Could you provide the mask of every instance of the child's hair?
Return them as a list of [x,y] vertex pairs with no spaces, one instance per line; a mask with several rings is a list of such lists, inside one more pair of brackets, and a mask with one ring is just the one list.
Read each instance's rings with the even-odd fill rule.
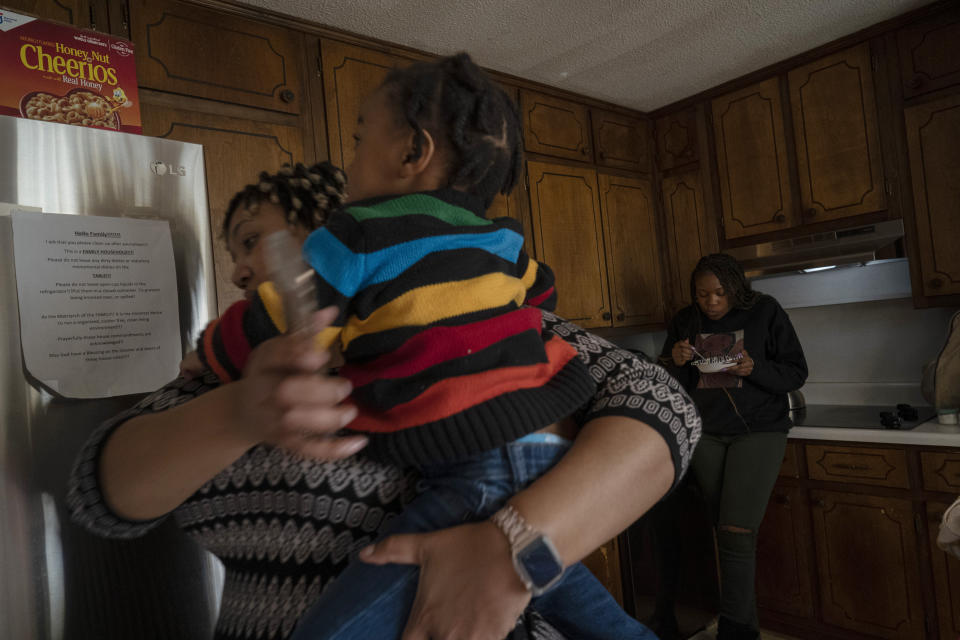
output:
[[518,181],[522,168],[522,134],[517,106],[512,98],[472,61],[468,54],[461,53],[429,62],[422,62],[391,71],[381,86],[398,118],[398,125],[412,127],[415,133],[412,159],[420,158],[425,129],[433,136],[440,158],[447,164],[448,186],[466,191],[481,199],[485,207],[489,206],[498,193],[508,194]]
[[283,210],[289,224],[302,226],[307,229],[316,229],[324,224],[330,211],[341,206],[345,198],[346,175],[342,170],[326,161],[307,167],[300,162],[293,166],[285,163],[275,175],[262,171],[257,182],[247,185],[232,198],[225,213],[221,232],[226,236],[232,217],[238,208],[256,211],[261,203],[268,202],[279,205]]

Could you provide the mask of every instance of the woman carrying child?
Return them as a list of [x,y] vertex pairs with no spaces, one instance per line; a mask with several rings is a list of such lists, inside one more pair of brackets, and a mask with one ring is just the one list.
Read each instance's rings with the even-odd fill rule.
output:
[[[322,426],[322,431],[335,430],[351,419],[356,411],[349,406],[337,405],[351,390],[347,384],[309,374],[323,365],[322,359],[301,336],[288,336],[267,341],[263,346],[253,349],[248,362],[240,367],[245,375],[236,384],[223,386],[202,397],[206,399],[220,391],[215,400],[205,400],[202,409],[194,407],[202,398],[174,410],[205,422],[211,417],[215,426],[207,435],[213,437],[190,454],[196,464],[184,464],[167,441],[165,455],[158,456],[151,438],[160,438],[164,425],[169,426],[173,419],[159,419],[159,415],[141,416],[124,423],[107,441],[104,433],[99,443],[91,448],[89,458],[104,465],[101,477],[110,503],[117,511],[133,517],[155,517],[191,500],[198,487],[210,491],[209,478],[227,467],[234,467],[251,452],[247,450],[257,442],[280,445],[285,449],[318,457],[335,458],[352,453],[366,442],[365,437],[319,440],[303,435]],[[550,335],[559,335],[565,344],[575,346],[572,362],[580,362],[593,384],[599,380],[602,385],[591,404],[586,397],[576,405],[586,405],[580,422],[587,422],[570,452],[554,470],[511,499],[516,516],[525,520],[531,528],[553,541],[559,561],[566,566],[628,523],[630,518],[605,513],[609,500],[596,500],[598,486],[612,489],[617,498],[625,498],[625,476],[635,477],[636,469],[627,469],[638,464],[650,471],[657,456],[642,462],[653,450],[645,448],[640,456],[633,440],[650,427],[661,434],[679,463],[674,465],[676,476],[683,472],[685,459],[697,437],[698,419],[689,402],[675,384],[657,368],[632,367],[633,362],[620,351],[545,313],[540,320]],[[392,185],[386,193],[416,193],[435,190],[448,182],[450,158],[435,154],[436,145],[427,127],[410,125],[409,119],[419,117],[415,109],[405,108],[407,123],[384,105],[391,82],[389,78],[384,89],[373,96],[373,109],[365,108],[361,132],[361,148],[365,139],[380,140],[364,161],[351,167],[351,174],[360,176],[359,188],[362,194],[364,184]],[[288,198],[290,207],[278,208],[282,195],[271,191],[274,186],[268,181],[243,193],[234,202],[230,213],[242,206],[240,220],[227,222],[227,238],[239,266],[244,251],[254,253],[262,230],[252,236],[246,235],[260,223],[270,220],[304,231],[324,221],[317,219],[317,212],[324,209],[319,200],[308,204],[298,191]],[[499,531],[488,521],[433,534],[418,540],[427,548],[442,548],[441,541],[453,535],[487,537],[487,548],[501,555],[497,567],[505,567],[502,560],[510,558],[508,531]],[[480,93],[482,98],[471,107],[487,114],[498,105],[485,102],[488,89],[472,75],[472,64],[461,58],[444,60],[416,71],[427,76],[430,84],[448,80],[443,74],[466,72],[465,93]],[[152,494],[152,505],[143,512],[140,504],[145,493],[151,493],[148,481],[127,485],[117,480],[143,474],[143,460],[132,463],[121,452],[149,458],[146,466],[167,483],[159,500]],[[432,611],[431,596],[424,587],[436,565],[422,556],[421,590],[410,623],[415,626],[436,625],[435,621],[425,621],[423,611]],[[370,637],[394,637],[401,630],[414,593],[408,589],[416,586],[416,573],[412,573],[413,579],[404,578],[407,596],[398,600],[398,616],[389,624],[400,625],[394,630]],[[631,496],[627,503],[644,510],[661,495],[667,485],[657,484],[655,472],[652,486],[640,492],[641,497]],[[514,602],[513,613],[531,596],[515,573],[510,588],[497,595],[502,601],[504,593]],[[550,430],[541,435],[552,447],[552,463],[565,449],[557,434],[564,427],[549,424],[531,425],[534,430],[546,425]],[[414,73],[410,76],[400,75],[400,91],[421,100],[422,77]],[[387,541],[365,559],[379,562],[396,560],[397,545]],[[513,151],[500,117],[500,137],[488,130],[481,135],[496,148],[505,148],[512,157]],[[248,425],[253,421],[269,428],[259,427],[258,440],[250,440],[253,433],[229,428],[228,415]],[[264,278],[261,273],[240,275],[235,279],[251,293]],[[321,174],[315,172],[297,176],[286,176],[277,182],[291,184],[290,178],[305,187]],[[448,96],[441,93],[439,105],[427,102],[427,112],[459,103],[459,96]],[[598,522],[597,529],[578,539],[577,524]],[[483,184],[489,162],[481,157],[475,184]],[[505,491],[509,494],[522,489],[527,480],[511,478]],[[227,315],[214,330],[235,335],[235,330],[226,328]],[[229,530],[213,530],[213,537],[221,541],[230,537]],[[279,463],[285,454],[282,449],[272,449],[269,454]],[[586,621],[594,611],[602,611],[606,605],[601,600],[592,612],[581,612]],[[569,571],[569,577],[586,580],[581,568]],[[444,497],[438,505],[456,504],[459,497],[454,490],[451,501]],[[233,446],[216,449],[210,445],[219,438]],[[256,191],[271,194],[266,202],[256,202]],[[289,471],[291,479],[299,480],[298,465],[293,465]],[[633,396],[640,399],[646,394],[653,394],[644,402],[623,402]],[[623,464],[626,450],[636,457],[630,465]],[[399,153],[404,136],[411,142],[403,153]],[[492,612],[502,621],[505,612],[499,607]],[[588,490],[579,485],[587,479],[593,486]],[[300,542],[311,536],[298,530]],[[517,469],[517,460],[510,460],[510,471]],[[485,607],[488,601],[483,600],[470,608]],[[77,512],[83,520],[83,505],[77,504]],[[249,476],[233,471],[242,482]],[[450,524],[461,521],[467,513],[463,512]],[[562,509],[557,507],[558,498],[567,502]],[[408,543],[417,538],[393,538]],[[636,626],[636,638],[646,630]],[[229,399],[239,404],[235,413]],[[499,183],[508,188],[501,173]],[[370,174],[374,176],[373,182],[364,182]],[[490,538],[491,529],[501,537]],[[277,185],[277,192],[290,189]],[[319,618],[319,624],[326,626],[325,618]],[[252,296],[254,304],[263,297]],[[242,386],[242,391],[228,392]],[[297,546],[290,552],[297,555]],[[511,609],[506,610],[508,621]],[[640,439],[649,441],[649,435]]]

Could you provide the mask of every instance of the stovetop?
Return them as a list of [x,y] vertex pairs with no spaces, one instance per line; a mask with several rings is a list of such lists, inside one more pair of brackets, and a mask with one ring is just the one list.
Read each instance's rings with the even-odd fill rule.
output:
[[802,409],[791,411],[790,415],[795,426],[838,428],[889,429],[910,430],[936,415],[935,408],[919,406],[915,407],[906,404],[899,404],[895,406],[869,405],[808,405]]

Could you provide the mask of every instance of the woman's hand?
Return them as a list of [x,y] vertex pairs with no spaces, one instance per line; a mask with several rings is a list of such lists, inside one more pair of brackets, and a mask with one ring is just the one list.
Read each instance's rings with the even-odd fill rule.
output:
[[326,460],[342,459],[354,454],[368,444],[364,436],[336,437],[335,433],[355,418],[357,413],[356,406],[341,403],[352,392],[349,381],[325,375],[325,366],[330,358],[329,352],[315,347],[315,336],[336,318],[336,309],[331,307],[316,313],[311,330],[282,336],[266,341],[253,350],[241,379],[236,384],[236,422],[256,442],[262,442],[287,449],[304,457]]
[[742,358],[736,366],[728,368],[723,372],[738,376],[745,377],[750,375],[754,368],[754,360],[749,355],[746,349],[742,349]]
[[402,534],[389,537],[361,551],[360,560],[374,564],[398,563],[420,565],[420,573],[417,594],[401,640],[429,640],[435,638],[455,638],[459,640],[503,640],[511,631],[531,598],[530,594],[520,581],[513,566],[507,539],[491,522],[485,521],[423,534]]
[[694,351],[688,339],[684,339],[675,343],[671,353],[673,361],[676,366],[682,366],[688,362],[693,358]]
[[181,361],[179,368],[179,372],[181,376],[188,380],[198,377],[205,369],[205,368],[196,350],[193,350],[186,354]]

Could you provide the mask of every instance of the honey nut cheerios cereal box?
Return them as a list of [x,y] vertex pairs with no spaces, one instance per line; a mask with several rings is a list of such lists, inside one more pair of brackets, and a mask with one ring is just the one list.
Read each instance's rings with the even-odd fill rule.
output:
[[0,8],[0,114],[53,122],[101,128],[138,134],[142,132],[133,45],[130,41],[110,35],[43,20]]

